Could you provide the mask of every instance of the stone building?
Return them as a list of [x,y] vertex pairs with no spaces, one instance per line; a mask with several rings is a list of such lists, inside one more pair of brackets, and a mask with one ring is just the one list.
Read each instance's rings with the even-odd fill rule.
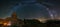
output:
[[12,17],[8,17],[7,16],[6,21],[10,21],[11,23],[11,25],[15,26],[22,27],[22,26],[24,23],[22,20],[17,18],[16,12],[13,12],[11,16]]

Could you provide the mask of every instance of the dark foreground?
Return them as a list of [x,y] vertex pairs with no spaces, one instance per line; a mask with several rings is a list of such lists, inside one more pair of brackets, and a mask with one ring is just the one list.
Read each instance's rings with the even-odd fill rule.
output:
[[60,27],[60,21],[52,20],[50,20],[45,23],[41,23],[40,21],[36,20],[24,20],[24,24],[21,24],[20,22],[19,26],[17,25],[6,26],[2,26],[4,25],[0,24],[0,27]]

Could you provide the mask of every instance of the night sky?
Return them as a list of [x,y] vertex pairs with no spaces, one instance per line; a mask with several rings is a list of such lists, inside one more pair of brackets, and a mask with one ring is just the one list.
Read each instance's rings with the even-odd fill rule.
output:
[[[60,13],[59,12],[60,12],[59,10],[60,10],[60,2],[58,0],[0,0],[0,16],[1,18],[5,18],[5,17],[11,16],[12,13],[13,13],[13,11],[16,11],[17,15],[20,19],[25,19],[25,18],[39,18],[40,17],[50,18],[51,13],[49,14],[49,10],[52,11],[52,12],[54,16],[60,16]],[[47,10],[47,7],[49,10]],[[54,12],[56,12],[54,13]],[[54,12],[53,12],[54,11]]]

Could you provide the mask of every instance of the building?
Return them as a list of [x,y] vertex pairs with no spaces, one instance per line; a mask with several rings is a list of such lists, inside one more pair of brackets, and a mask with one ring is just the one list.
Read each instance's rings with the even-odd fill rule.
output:
[[17,15],[16,12],[13,12],[11,16],[12,17],[8,17],[4,19],[0,19],[0,27],[6,27],[11,26],[14,27],[12,26],[16,27],[14,26],[22,27],[24,24],[23,20],[22,20],[18,18],[17,19]]
[[10,24],[14,26],[18,26],[22,27],[23,24],[24,26],[24,22],[20,19],[17,18],[16,12],[13,12],[11,16],[12,17],[8,17],[4,20],[12,23]]

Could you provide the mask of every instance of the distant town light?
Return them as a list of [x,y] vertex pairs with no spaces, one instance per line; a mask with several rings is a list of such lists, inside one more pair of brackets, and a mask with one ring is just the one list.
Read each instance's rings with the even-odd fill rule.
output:
[[7,26],[7,23],[2,24],[5,26]]
[[5,26],[11,26],[11,22],[6,22],[2,24]]
[[7,25],[7,26],[11,26],[11,22],[10,21]]
[[41,21],[39,22],[46,23],[47,19],[43,18],[41,18],[37,20]]

